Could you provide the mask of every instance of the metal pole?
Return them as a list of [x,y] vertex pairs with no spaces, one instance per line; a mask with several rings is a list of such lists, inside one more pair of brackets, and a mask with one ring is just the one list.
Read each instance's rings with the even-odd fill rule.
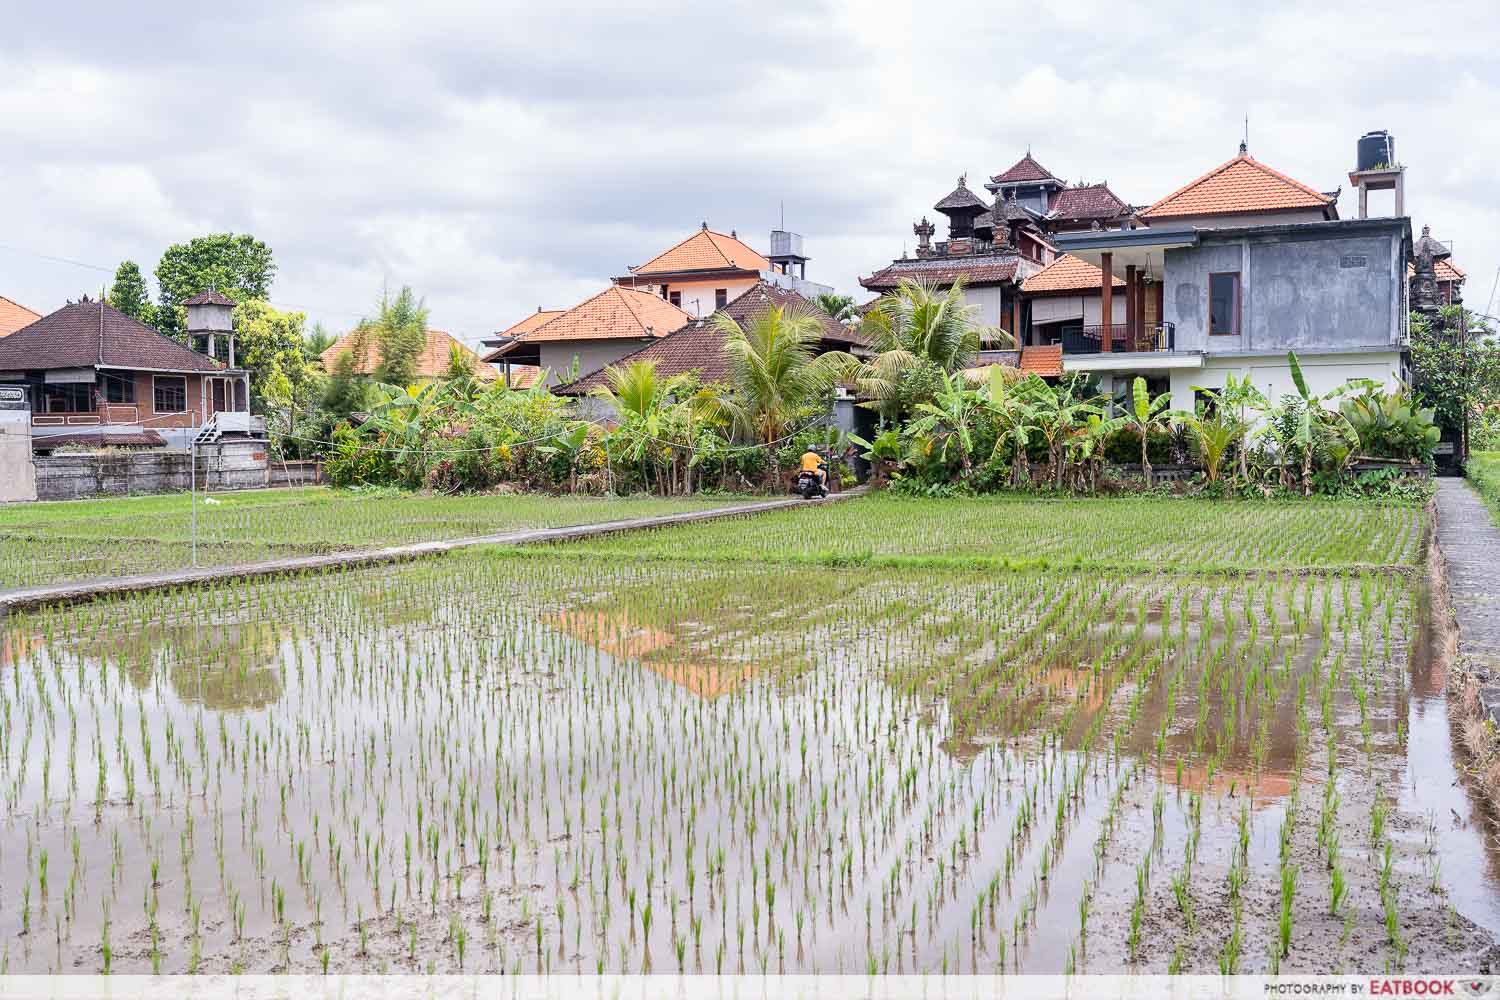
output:
[[196,541],[197,536],[196,497],[196,452],[197,442],[195,433],[190,440],[190,459],[191,469],[190,473],[191,537],[191,560],[194,568],[198,566]]

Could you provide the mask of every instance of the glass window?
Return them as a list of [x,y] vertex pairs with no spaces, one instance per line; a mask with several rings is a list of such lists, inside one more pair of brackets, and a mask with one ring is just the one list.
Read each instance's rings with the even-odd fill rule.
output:
[[101,391],[106,402],[116,404],[131,404],[135,402],[135,383],[133,374],[100,372]]
[[1240,333],[1240,275],[1236,273],[1216,273],[1209,276],[1210,326],[1209,333],[1216,335],[1236,335]]
[[186,379],[182,376],[157,376],[154,380],[154,410],[158,413],[177,413],[186,411]]
[[86,383],[73,383],[49,384],[43,386],[43,398],[45,413],[92,413],[95,409],[95,384]]
[[681,308],[681,291],[672,291],[669,295],[669,300],[672,305]]
[[727,289],[715,289],[715,309],[723,309],[727,303]]

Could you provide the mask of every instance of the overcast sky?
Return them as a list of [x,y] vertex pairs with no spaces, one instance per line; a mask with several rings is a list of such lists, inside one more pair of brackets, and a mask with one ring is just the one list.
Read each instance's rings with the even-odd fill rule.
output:
[[1489,3],[1158,4],[1133,10],[1120,3],[939,3],[882,7],[818,2],[577,5],[566,3],[37,3],[20,0],[0,49],[0,293],[45,313],[106,282],[120,259],[134,258],[149,275],[166,245],[212,231],[250,232],[272,246],[280,269],[271,298],[341,332],[370,311],[383,283],[410,285],[428,301],[433,323],[473,342],[538,307],[570,307],[706,222],[762,248],[784,202],[787,228],[805,234],[810,277],[864,298],[856,281],[915,243],[910,226],[966,172],[974,189],[1026,151],[1066,180],[1105,180],[1125,200],[1144,205],[1235,154],[1248,113],[1251,154],[1322,191],[1342,187],[1341,214],[1356,214],[1346,176],[1362,131],[1389,128],[1408,171],[1407,207],[1417,229],[1429,222],[1470,275],[1465,299],[1483,310],[1500,262],[1500,127],[1500,13]]

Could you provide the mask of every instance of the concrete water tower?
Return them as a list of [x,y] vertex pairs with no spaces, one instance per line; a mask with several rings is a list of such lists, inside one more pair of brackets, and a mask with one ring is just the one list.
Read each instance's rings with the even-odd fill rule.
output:
[[182,301],[188,315],[186,324],[191,344],[196,348],[199,338],[205,338],[206,344],[205,352],[212,358],[218,359],[216,348],[218,337],[225,336],[228,342],[228,367],[235,368],[235,345],[232,315],[236,302],[213,289],[196,294]]
[[1384,130],[1369,131],[1359,139],[1357,145],[1356,168],[1348,176],[1350,182],[1358,191],[1358,218],[1365,219],[1369,217],[1368,195],[1370,191],[1390,190],[1394,192],[1394,217],[1405,216],[1404,203],[1404,167],[1397,162],[1394,137]]

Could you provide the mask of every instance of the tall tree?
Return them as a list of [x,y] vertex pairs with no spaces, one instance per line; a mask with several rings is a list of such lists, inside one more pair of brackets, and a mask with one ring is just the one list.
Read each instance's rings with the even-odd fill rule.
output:
[[310,405],[323,390],[321,374],[303,350],[305,315],[299,312],[283,312],[258,299],[245,301],[235,308],[233,318],[236,340],[236,363],[252,372],[250,383],[252,409],[262,412],[269,409],[298,410]]
[[417,298],[410,287],[403,287],[394,300],[383,290],[376,318],[362,321],[361,325],[368,328],[376,339],[379,359],[374,375],[377,381],[399,386],[407,386],[415,380],[417,360],[426,346],[428,311],[423,300]]
[[201,291],[215,290],[238,302],[254,299],[267,299],[277,269],[270,248],[249,234],[220,233],[197,237],[186,243],[171,245],[163,254],[155,272],[159,289],[157,328],[181,339],[185,333],[185,312],[181,305],[182,301]]
[[148,325],[152,323],[154,310],[149,299],[149,293],[138,265],[133,260],[125,260],[118,266],[113,283],[108,293],[108,303],[123,313]]
[[320,321],[314,323],[312,329],[304,337],[303,346],[309,360],[316,363],[324,352],[336,342],[337,337],[325,328]]

